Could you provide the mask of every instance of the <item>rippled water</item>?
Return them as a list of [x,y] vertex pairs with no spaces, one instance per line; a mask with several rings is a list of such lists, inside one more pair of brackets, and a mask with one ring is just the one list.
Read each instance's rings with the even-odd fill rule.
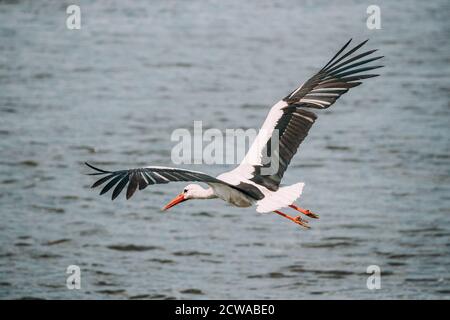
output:
[[[81,1],[82,29],[77,32],[65,29],[66,6],[56,1],[0,1],[0,195],[1,213],[0,236],[0,296],[4,298],[247,298],[303,299],[314,298],[450,298],[450,174],[449,112],[450,90],[448,1],[381,1],[382,30],[370,31],[365,26],[367,4],[356,1],[226,1],[138,1],[125,5],[125,1]],[[345,96],[330,110],[319,114],[319,119],[285,176],[285,184],[306,181],[302,205],[322,215],[320,220],[311,222],[313,229],[306,231],[275,215],[259,215],[252,209],[234,209],[217,200],[206,202],[188,202],[164,214],[158,209],[182,189],[180,184],[151,187],[127,201],[123,197],[113,202],[88,188],[93,181],[83,163],[87,160],[112,170],[144,165],[170,165],[171,133],[175,128],[192,128],[194,120],[202,120],[205,128],[259,128],[270,106],[318,69],[350,36],[359,41],[370,37],[369,48],[379,48],[385,58],[381,77],[368,81]],[[382,270],[382,289],[371,291],[366,288],[366,267],[377,264]],[[81,266],[82,290],[68,290],[65,286],[67,265]],[[195,165],[189,167],[217,174],[230,167]]]

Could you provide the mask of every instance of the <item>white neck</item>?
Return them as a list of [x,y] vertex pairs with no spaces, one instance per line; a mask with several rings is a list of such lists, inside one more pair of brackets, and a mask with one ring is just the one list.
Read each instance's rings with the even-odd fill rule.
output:
[[197,190],[193,196],[194,199],[208,199],[217,198],[212,188],[211,187],[207,189]]

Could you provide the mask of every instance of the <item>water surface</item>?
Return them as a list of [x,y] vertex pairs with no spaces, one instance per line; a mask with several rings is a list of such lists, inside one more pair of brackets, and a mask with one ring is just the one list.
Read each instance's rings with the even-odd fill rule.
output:
[[[0,1],[0,211],[0,298],[56,298],[235,299],[272,298],[276,299],[395,298],[449,298],[450,289],[450,255],[449,100],[450,92],[448,1],[378,1],[382,11],[382,30],[371,31],[365,26],[367,4],[356,1],[225,1],[136,1],[131,4],[120,1],[80,1],[82,12],[82,30],[74,31],[65,29],[65,4],[54,1]],[[371,80],[342,97],[330,111],[323,112],[286,173],[285,183],[307,182],[300,204],[320,214],[321,220],[311,222],[313,229],[306,231],[275,215],[261,215],[250,209],[234,209],[216,199],[210,202],[188,202],[164,214],[158,209],[182,189],[182,184],[150,187],[127,201],[122,196],[113,202],[88,188],[93,182],[82,162],[89,161],[106,168],[121,169],[143,165],[170,165],[171,132],[178,128],[191,128],[197,119],[210,128],[259,128],[269,107],[321,67],[351,36],[358,42],[370,37],[369,48],[379,48],[385,58],[381,77]],[[82,267],[82,290],[66,289],[66,267],[73,264]],[[379,265],[382,272],[382,289],[371,291],[366,286],[368,265]],[[186,167],[214,174],[227,170],[229,166],[192,165]]]

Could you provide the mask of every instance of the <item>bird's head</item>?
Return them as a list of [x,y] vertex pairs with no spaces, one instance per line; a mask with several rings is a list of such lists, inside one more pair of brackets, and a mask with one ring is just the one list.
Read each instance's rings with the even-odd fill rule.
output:
[[183,190],[183,192],[178,195],[172,200],[164,207],[163,206],[163,210],[166,210],[182,202],[186,201],[190,199],[199,199],[204,198],[204,195],[206,190],[201,187],[200,185],[194,184],[188,184]]

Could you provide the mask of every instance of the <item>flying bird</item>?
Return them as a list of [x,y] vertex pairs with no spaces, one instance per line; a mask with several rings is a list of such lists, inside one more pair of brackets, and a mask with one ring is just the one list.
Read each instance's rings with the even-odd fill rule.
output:
[[[142,190],[150,185],[184,181],[205,183],[209,186],[205,188],[197,184],[190,184],[162,209],[166,210],[182,202],[193,199],[211,199],[218,198],[238,207],[256,206],[256,211],[262,213],[273,212],[284,217],[305,228],[309,228],[308,221],[300,215],[293,217],[279,210],[289,207],[311,218],[319,218],[316,214],[295,204],[302,192],[305,183],[301,182],[288,186],[279,186],[282,178],[299,146],[306,137],[318,116],[310,109],[326,109],[335,103],[337,99],[350,89],[360,85],[362,80],[378,76],[367,72],[384,66],[368,64],[384,56],[371,56],[376,50],[371,50],[360,53],[358,51],[368,40],[361,43],[350,49],[346,50],[353,39],[350,39],[332,58],[323,68],[284,98],[272,106],[255,140],[252,144],[243,161],[235,168],[216,177],[201,172],[177,168],[153,166],[115,171],[107,171],[86,163],[95,172],[89,174],[101,176],[91,187],[94,188],[105,184],[100,193],[104,194],[114,187],[112,194],[112,201],[126,188],[126,198],[130,199],[137,189]],[[278,148],[272,151],[273,139],[277,141]]]

